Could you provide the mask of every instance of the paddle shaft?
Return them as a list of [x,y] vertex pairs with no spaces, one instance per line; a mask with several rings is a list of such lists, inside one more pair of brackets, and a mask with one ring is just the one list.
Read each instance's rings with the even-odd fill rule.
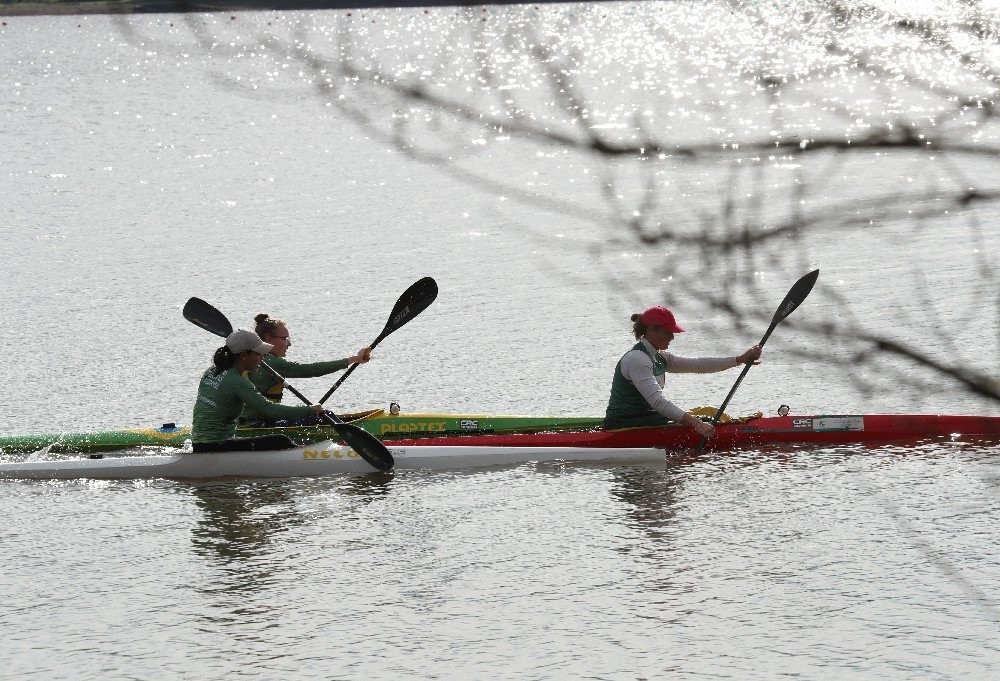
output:
[[[322,405],[332,394],[347,378],[359,366],[360,362],[356,362],[349,367],[345,372],[322,397],[318,403]],[[378,338],[367,347],[373,350],[386,335],[384,331]]]
[[[380,471],[390,470],[394,465],[394,459],[384,444],[373,435],[356,426],[346,423],[336,415],[322,411],[319,415],[325,422],[336,429],[338,433],[351,448],[368,463]],[[307,405],[312,405],[311,401],[291,385],[272,367],[266,361],[262,360],[261,364],[275,379],[280,381],[294,395]]]
[[[262,364],[274,378],[282,382],[285,387],[294,395],[307,405],[313,404],[306,397],[293,386],[287,383],[283,377],[264,360]],[[324,411],[320,413],[321,418],[325,419],[330,425],[335,427],[342,426],[349,426],[356,429],[356,426],[351,426],[334,414]],[[337,432],[343,434],[342,430],[339,427]]]
[[[717,424],[719,419],[728,405],[741,383],[753,365],[755,360],[750,360],[745,365],[736,381],[721,405],[711,420],[713,426]],[[773,321],[771,326],[758,344],[762,348],[777,324]]]
[[[372,350],[387,336],[410,321],[430,305],[436,298],[438,291],[437,285],[432,277],[424,277],[413,284],[398,298],[381,333],[368,347]],[[319,404],[324,404],[327,400],[357,367],[361,363],[354,363],[348,369],[320,399]]]
[[[811,291],[819,275],[819,269],[807,273],[796,282],[785,297],[773,316],[771,323],[758,345],[762,348],[778,324],[782,321],[801,304]],[[754,364],[754,360],[750,359],[745,365],[739,376],[720,407],[711,420],[711,424],[715,427],[742,381]],[[702,436],[695,452],[701,452],[709,438]]]

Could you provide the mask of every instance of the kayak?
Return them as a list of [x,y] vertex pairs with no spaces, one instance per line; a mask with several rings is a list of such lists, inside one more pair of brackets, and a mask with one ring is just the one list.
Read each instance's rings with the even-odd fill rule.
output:
[[[663,462],[667,452],[691,451],[700,442],[697,434],[685,427],[665,426],[609,430],[597,428],[551,432],[489,433],[399,439],[386,443],[398,469],[454,469],[548,461],[604,461],[618,463]],[[0,464],[0,478],[25,479],[117,478],[122,479],[165,478],[188,479],[239,477],[309,477],[374,471],[346,445],[325,441],[287,450],[146,456],[27,461]],[[946,438],[950,440],[986,439],[1000,443],[1000,417],[981,416],[884,414],[880,415],[829,415],[766,417],[754,416],[719,424],[706,450],[715,452],[766,446],[910,443]]]
[[[832,415],[762,417],[758,415],[723,422],[716,426],[716,436],[705,445],[705,451],[724,451],[774,445],[817,445],[901,443],[946,437],[957,439],[979,438],[1000,439],[1000,416],[907,414]],[[693,430],[677,425],[610,430],[596,429],[576,431],[431,437],[414,440],[395,440],[394,445],[402,446],[420,443],[427,446],[446,446],[460,444],[468,446],[575,447],[629,448],[640,447],[654,447],[666,450],[683,450],[697,447],[701,439]]]
[[[186,479],[315,477],[352,473],[370,473],[376,470],[345,445],[330,440],[286,450],[210,453],[184,453],[150,456],[105,457],[96,454],[91,458],[0,463],[0,479],[148,479],[153,478]],[[664,451],[656,448],[545,447],[489,446],[435,446],[409,445],[400,447],[390,446],[396,469],[452,469],[515,464],[531,461],[569,460],[626,463],[663,462]]]
[[[525,432],[571,428],[591,428],[600,426],[603,420],[599,417],[554,417],[427,413],[395,414],[377,408],[339,416],[343,420],[357,425],[383,440],[390,440],[428,435],[443,435]],[[190,438],[190,427],[167,423],[157,427],[134,428],[84,433],[65,433],[7,436],[0,437],[0,452],[7,454],[23,454],[45,449],[52,453],[93,453],[148,446],[183,448]],[[247,426],[237,428],[237,436],[244,437],[284,433],[301,445],[337,438],[336,432],[332,427],[324,425],[294,426]]]

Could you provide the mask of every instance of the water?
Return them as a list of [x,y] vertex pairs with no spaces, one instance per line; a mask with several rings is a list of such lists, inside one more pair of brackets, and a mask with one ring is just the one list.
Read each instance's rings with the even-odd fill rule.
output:
[[695,676],[926,677],[982,676],[996,655],[997,611],[992,589],[999,577],[991,541],[997,513],[995,449],[931,447],[908,450],[820,450],[780,456],[745,455],[650,467],[531,465],[473,473],[398,473],[394,477],[250,482],[195,486],[164,482],[5,485],[5,505],[12,520],[3,534],[9,568],[4,572],[6,650],[11,672],[48,678],[226,676],[319,678],[360,676],[648,678],[672,673]]
[[[729,354],[757,341],[792,281],[819,266],[822,286],[794,316],[802,325],[840,319],[842,297],[868,327],[897,329],[936,357],[992,365],[997,322],[986,294],[968,289],[971,274],[996,254],[964,229],[973,217],[989,223],[989,207],[917,228],[807,230],[788,257],[756,248],[704,275],[697,256],[671,242],[645,249],[618,230],[601,183],[611,179],[627,213],[635,179],[674,183],[678,230],[697,228],[716,194],[757,186],[758,199],[735,200],[736,212],[760,217],[774,211],[798,170],[776,161],[744,175],[678,159],[652,171],[462,128],[373,91],[366,100],[338,81],[332,97],[317,94],[316,77],[292,48],[305,43],[321,55],[345,55],[345,31],[359,64],[399,73],[422,69],[483,104],[498,92],[472,54],[512,54],[509,70],[530,82],[536,73],[512,36],[563,30],[563,47],[588,56],[575,75],[609,93],[596,112],[609,135],[639,110],[685,145],[765,129],[758,111],[706,122],[693,102],[718,82],[735,89],[745,64],[716,53],[725,7],[677,5],[675,16],[626,3],[498,10],[419,10],[179,16],[10,18],[0,34],[0,172],[4,181],[1,296],[7,308],[0,434],[87,430],[188,421],[196,382],[218,341],[179,315],[188,296],[202,296],[241,326],[262,310],[289,321],[295,359],[346,357],[378,335],[397,296],[420,276],[435,276],[442,293],[430,309],[388,338],[331,399],[336,410],[401,403],[406,410],[552,414],[602,414],[615,361],[629,344],[627,314],[669,295],[687,332],[675,345],[681,354]],[[538,464],[483,470],[193,485],[164,482],[3,483],[2,664],[9,678],[653,678],[948,678],[985,676],[998,660],[997,446],[930,442],[912,448],[824,448],[754,451],[640,467]],[[942,380],[906,385],[865,369],[876,390],[860,393],[850,378],[851,347],[821,359],[801,330],[782,325],[733,401],[736,414],[791,404],[797,413],[885,411],[997,412],[994,404]],[[880,180],[906,182],[910,159],[836,161],[817,194],[861,201]],[[757,287],[733,292],[764,317],[736,332],[683,284],[685,272],[714,286],[749,269]],[[681,405],[719,404],[736,377],[731,373],[673,379],[672,396]],[[830,125],[832,113],[794,107],[789,126]],[[526,107],[545,103],[545,89],[517,86],[508,97]],[[304,394],[319,397],[334,379],[296,380]],[[452,154],[457,164],[427,163],[418,152]],[[392,130],[409,130],[412,147],[393,146]],[[461,173],[508,183],[497,192]],[[842,97],[841,89],[818,83],[828,102]],[[739,90],[718,101],[742,103]]]

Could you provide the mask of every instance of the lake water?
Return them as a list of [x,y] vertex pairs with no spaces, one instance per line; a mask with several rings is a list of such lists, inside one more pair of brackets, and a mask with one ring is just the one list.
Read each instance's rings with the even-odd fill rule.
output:
[[[608,135],[625,134],[637,116],[680,146],[766,133],[775,123],[741,87],[748,69],[784,43],[733,25],[727,4],[610,3],[543,7],[87,17],[10,17],[0,31],[0,176],[3,180],[0,298],[7,309],[0,434],[91,430],[189,421],[196,382],[219,342],[180,317],[189,296],[208,299],[240,327],[263,310],[290,322],[293,357],[305,361],[346,357],[378,336],[399,293],[423,275],[437,279],[440,297],[422,316],[388,338],[330,400],[339,411],[401,403],[406,411],[602,415],[615,362],[629,345],[628,314],[654,303],[668,303],[688,330],[673,346],[680,355],[735,354],[758,341],[789,285],[811,268],[821,268],[820,287],[768,341],[763,364],[748,375],[729,410],[738,415],[790,403],[796,413],[933,412],[997,414],[997,404],[927,372],[854,370],[854,348],[830,349],[805,330],[844,317],[842,301],[865,328],[893,329],[938,359],[995,369],[999,358],[995,291],[968,283],[997,262],[995,246],[968,225],[993,219],[988,207],[877,228],[837,227],[714,260],[676,240],[644,247],[613,222],[642,203],[637,187],[658,187],[658,208],[681,236],[707,223],[728,194],[735,214],[778,223],[790,202],[788,188],[810,180],[810,204],[887,217],[898,205],[872,201],[876,186],[916,183],[911,194],[892,192],[902,211],[933,199],[927,187],[961,174],[938,159],[873,155],[797,168],[795,159],[757,160],[748,174],[729,165],[667,157],[650,169],[502,131],[472,131],[416,96],[407,102],[365,80],[381,73],[424,75],[457,102],[531,110],[523,125],[565,131],[565,107],[532,66],[539,44],[593,97],[589,111]],[[7,678],[896,678],[982,678],[1000,661],[997,538],[1000,447],[951,441],[904,448],[810,448],[669,459],[657,466],[538,464],[483,470],[192,485],[173,482],[4,483],[0,492],[2,667]],[[836,103],[856,82],[818,80],[786,120],[789,130],[848,130]],[[673,378],[670,395],[681,406],[719,405],[736,373]],[[739,277],[753,282],[731,293],[751,316],[738,331],[695,290],[722,292]],[[936,105],[886,82],[877,102],[924,112]],[[299,390],[318,399],[333,378],[296,380]],[[962,172],[994,176],[991,158],[974,160]],[[482,55],[505,65],[504,81]]]

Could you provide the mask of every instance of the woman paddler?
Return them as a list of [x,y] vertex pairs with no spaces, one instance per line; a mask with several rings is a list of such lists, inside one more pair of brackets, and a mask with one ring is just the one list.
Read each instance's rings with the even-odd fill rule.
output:
[[[283,320],[270,317],[266,312],[255,316],[255,333],[272,348],[265,357],[267,364],[284,378],[307,378],[323,376],[346,368],[352,363],[367,363],[370,359],[371,348],[366,347],[361,349],[356,355],[342,359],[309,363],[299,363],[285,359],[286,354],[292,343],[287,325]],[[248,374],[248,378],[263,395],[274,402],[282,402],[284,383],[278,379],[263,365]],[[296,421],[295,426],[321,422],[313,415],[308,415],[306,419]],[[261,422],[251,414],[244,414],[244,420]]]
[[244,376],[244,372],[254,372],[259,368],[265,354],[271,351],[273,346],[264,342],[255,332],[241,329],[231,333],[223,346],[215,352],[212,367],[205,372],[200,383],[193,415],[191,436],[194,452],[211,452],[241,450],[268,450],[293,448],[295,444],[285,435],[273,435],[248,438],[234,438],[238,419],[245,409],[264,418],[276,419],[301,417],[322,413],[322,405],[290,406],[277,404],[269,400]]
[[631,316],[634,336],[639,342],[621,358],[616,367],[604,424],[604,428],[619,428],[656,425],[663,425],[671,421],[681,423],[708,439],[716,434],[713,426],[684,411],[667,399],[663,392],[665,373],[714,373],[755,361],[761,356],[761,346],[754,345],[740,356],[689,358],[678,356],[666,351],[675,334],[683,331],[670,310],[660,305]]

